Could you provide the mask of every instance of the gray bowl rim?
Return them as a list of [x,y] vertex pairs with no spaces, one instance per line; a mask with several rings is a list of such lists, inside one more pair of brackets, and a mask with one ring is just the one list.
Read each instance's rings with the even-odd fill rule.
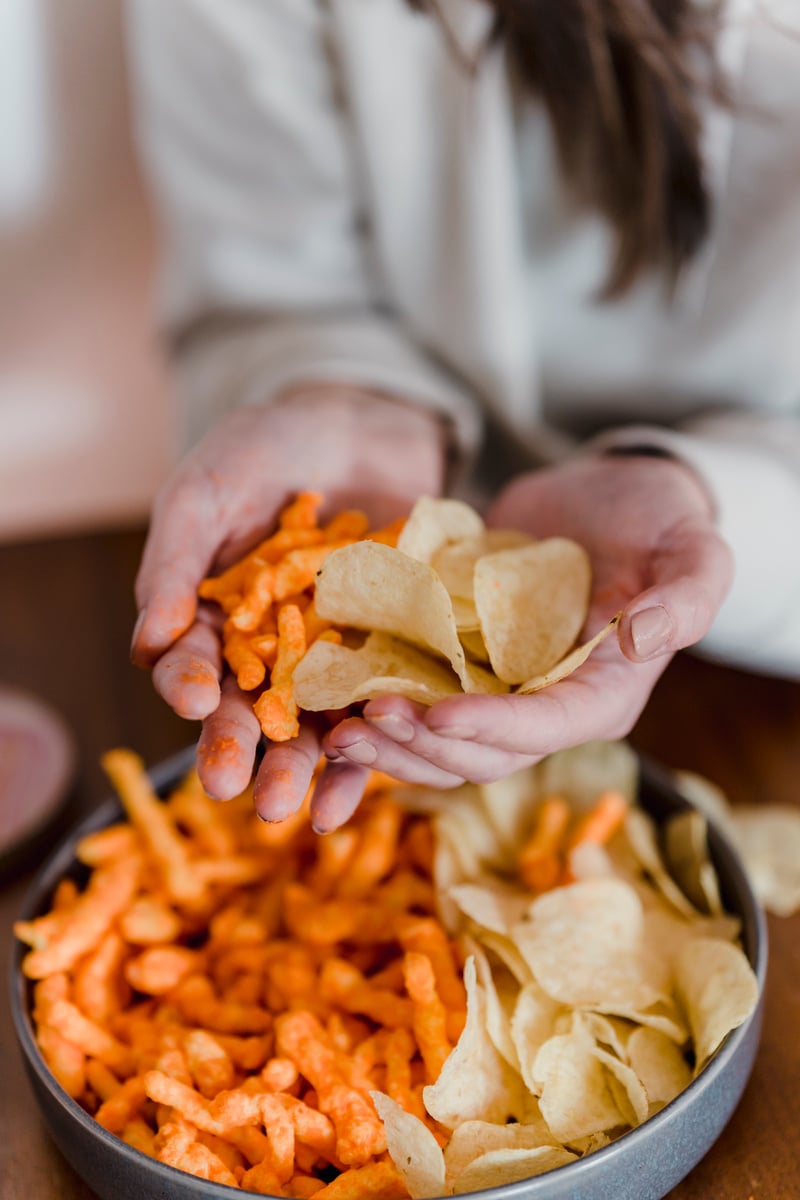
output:
[[[743,1046],[753,1021],[760,1019],[768,965],[768,934],[764,911],[754,894],[736,850],[714,822],[708,821],[709,851],[728,888],[739,896],[745,951],[758,981],[759,1001],[749,1019],[729,1034],[699,1075],[675,1099],[641,1125],[588,1156],[535,1177],[467,1194],[487,1200],[509,1200],[524,1195],[526,1200],[547,1200],[548,1181],[568,1170],[576,1186],[601,1162],[610,1165],[615,1157],[624,1159],[629,1139],[656,1138],[685,1107],[701,1101],[703,1093],[711,1088]],[[36,1042],[29,1008],[30,982],[25,979],[20,968],[25,949],[15,938],[9,971],[12,1017],[18,1042],[28,1065],[46,1091],[84,1130],[138,1170],[147,1169],[167,1184],[178,1179],[186,1181],[186,1173],[155,1160],[104,1129],[59,1085],[42,1058]],[[18,918],[27,920],[41,913],[56,884],[75,865],[74,848],[80,836],[109,825],[123,814],[119,799],[112,795],[71,829],[38,870],[25,895]],[[671,811],[690,810],[696,807],[678,791],[671,772],[640,753],[640,790],[658,793]],[[193,765],[196,747],[192,744],[147,771],[154,789],[160,795],[169,790]],[[197,1178],[192,1192],[204,1200],[224,1200],[242,1194],[241,1190]],[[687,1174],[697,1162],[687,1164]]]

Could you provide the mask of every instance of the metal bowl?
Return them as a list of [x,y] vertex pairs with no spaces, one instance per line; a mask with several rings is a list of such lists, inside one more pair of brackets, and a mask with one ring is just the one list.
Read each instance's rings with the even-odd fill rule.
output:
[[[710,853],[719,876],[724,907],[741,918],[743,948],[758,978],[760,1001],[749,1019],[731,1034],[692,1084],[667,1106],[636,1129],[586,1158],[531,1179],[475,1193],[485,1200],[623,1200],[660,1200],[685,1177],[710,1148],[732,1115],[751,1073],[760,1035],[767,960],[767,939],[765,918],[751,890],[736,852],[716,828],[709,828]],[[11,959],[11,1003],[13,1018],[27,1073],[49,1132],[65,1159],[102,1200],[230,1200],[241,1191],[197,1178],[153,1160],[107,1132],[60,1088],[39,1053],[30,1013],[31,988],[20,968],[24,948],[17,944]],[[57,883],[67,875],[83,880],[86,870],[75,860],[75,845],[81,837],[121,819],[120,801],[111,798],[70,834],[41,869],[30,889],[20,917],[30,919],[46,910]],[[676,791],[667,772],[643,760],[639,801],[657,822],[692,805]],[[151,781],[161,796],[170,792],[193,762],[193,746],[152,770]]]

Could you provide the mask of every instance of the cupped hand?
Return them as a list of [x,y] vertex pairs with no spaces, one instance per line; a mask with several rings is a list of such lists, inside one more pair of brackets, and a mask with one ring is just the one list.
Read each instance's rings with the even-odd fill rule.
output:
[[583,545],[592,559],[593,585],[584,638],[594,635],[615,613],[622,612],[616,636],[608,636],[573,675],[533,695],[463,695],[447,698],[427,709],[396,696],[380,696],[365,706],[363,717],[347,719],[326,734],[323,746],[332,762],[366,764],[406,781],[438,787],[495,780],[556,751],[594,739],[617,739],[629,734],[661,673],[677,650],[692,645],[706,634],[732,582],[732,554],[715,529],[711,503],[698,477],[676,460],[648,457],[587,456],[550,469],[519,476],[500,495],[486,517],[489,525],[521,529],[535,537],[568,536]]
[[[444,479],[444,431],[436,416],[386,396],[337,385],[314,384],[288,391],[270,407],[240,409],[228,416],[189,454],[158,495],[136,584],[137,618],[130,655],[137,666],[152,667],[155,688],[180,716],[204,722],[196,759],[201,782],[210,795],[223,800],[239,794],[250,781],[261,734],[249,694],[242,693],[222,665],[219,610],[196,601],[199,582],[208,574],[230,565],[270,531],[281,509],[293,494],[304,489],[322,492],[329,514],[350,506],[363,508],[376,528],[407,512],[420,494],[439,494]],[[280,819],[299,807],[320,757],[324,721],[305,721],[298,739],[267,748],[255,784],[256,807],[265,819]],[[314,819],[321,829],[331,828],[348,817],[359,801],[367,770],[342,762],[326,769],[315,788]]]

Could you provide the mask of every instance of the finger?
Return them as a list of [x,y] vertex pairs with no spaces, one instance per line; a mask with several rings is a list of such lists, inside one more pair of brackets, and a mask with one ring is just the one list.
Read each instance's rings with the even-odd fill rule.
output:
[[370,774],[370,768],[346,762],[328,762],[316,782],[311,802],[311,820],[313,829],[320,834],[332,832],[346,822],[355,811],[363,796],[365,786]]
[[[530,756],[508,751],[473,741],[441,737],[429,729],[424,719],[427,710],[422,706],[409,706],[420,710],[412,721],[408,709],[402,714],[394,703],[397,697],[381,697],[365,706],[364,716],[370,727],[399,745],[403,749],[442,770],[475,783],[485,783],[504,777],[531,764],[533,760]],[[391,757],[385,746],[379,752],[378,764],[380,769],[388,772],[387,764]]]
[[320,734],[310,723],[303,722],[297,736],[288,742],[270,744],[267,748],[256,778],[254,789],[254,802],[257,813],[265,821],[278,822],[286,819],[301,807],[321,755]]
[[415,733],[413,742],[401,745],[370,723],[356,718],[343,722],[324,739],[325,753],[333,752],[349,761],[364,763],[408,784],[420,784],[426,787],[448,788],[461,786],[465,780],[484,782],[506,775],[528,763],[517,755],[510,755],[486,745],[454,743],[450,739],[436,737],[423,726]]
[[197,606],[197,588],[213,561],[219,539],[212,489],[206,476],[200,475],[195,479],[182,479],[180,483],[165,490],[157,500],[135,587],[137,605],[140,611],[134,631],[131,649],[131,660],[138,666],[151,666],[189,627],[194,619]]
[[205,619],[196,621],[190,628],[155,664],[152,675],[156,690],[178,715],[187,719],[204,719],[216,710],[219,704],[221,692],[219,683],[222,667],[220,644],[216,631]]
[[645,662],[694,644],[707,634],[733,580],[733,555],[727,544],[707,523],[687,525],[677,531],[659,551],[652,564],[655,584],[638,595],[626,608],[621,619],[618,634],[623,653],[634,662]]
[[614,740],[627,736],[640,713],[658,677],[666,667],[669,658],[663,657],[649,663],[633,664],[625,659],[615,642],[616,661],[591,659],[572,676],[533,695],[478,696],[470,695],[448,698],[431,707],[425,718],[426,725],[440,737],[451,738],[456,742],[472,741],[539,758],[562,749],[596,739]]
[[251,700],[240,691],[233,676],[223,679],[219,707],[205,720],[197,751],[197,767],[201,783],[209,796],[219,800],[227,800],[238,796],[248,785],[252,775],[256,751],[261,735],[261,730],[253,709]]

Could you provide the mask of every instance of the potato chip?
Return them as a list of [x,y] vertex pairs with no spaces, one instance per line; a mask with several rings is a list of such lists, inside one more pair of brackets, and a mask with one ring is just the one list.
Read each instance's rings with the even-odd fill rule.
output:
[[788,805],[730,805],[722,789],[703,776],[685,770],[675,772],[676,786],[707,818],[721,829],[738,850],[756,896],[767,910],[779,916],[789,916],[800,910],[800,811]]
[[508,969],[522,987],[533,981],[531,970],[511,938],[482,929],[476,932],[476,935],[484,946],[494,954]]
[[442,581],[451,597],[457,626],[462,643],[470,656],[479,662],[489,663],[489,656],[481,631],[480,622],[474,596],[474,578],[475,566],[479,558],[499,550],[531,544],[533,540],[525,534],[515,530],[484,530],[481,535],[445,543],[428,560]]
[[486,1007],[486,1023],[487,1031],[496,1048],[513,1070],[520,1074],[520,1062],[511,1033],[511,1016],[514,1010],[519,986],[513,976],[502,964],[492,966],[483,948],[473,938],[463,937],[465,952],[475,959],[479,984],[484,988]]
[[486,1154],[498,1150],[528,1150],[554,1145],[552,1136],[540,1114],[534,1110],[533,1114],[528,1114],[524,1123],[518,1122],[502,1125],[476,1120],[468,1120],[459,1125],[453,1132],[444,1152],[448,1192],[472,1162]]
[[755,894],[767,909],[779,916],[788,916],[800,910],[800,811],[787,805],[775,806],[737,806],[732,813],[733,840],[742,858]]
[[480,798],[490,823],[507,855],[507,866],[511,867],[516,860],[520,845],[530,829],[536,804],[542,792],[540,782],[539,766],[522,769],[492,782],[480,785]]
[[541,1046],[533,1065],[533,1073],[540,1096],[541,1113],[555,1139],[565,1144],[594,1133],[609,1131],[626,1123],[610,1088],[604,1063],[597,1056],[595,1042],[587,1032],[579,1027],[572,1032],[553,1036]]
[[607,1070],[607,1082],[626,1124],[633,1128],[647,1119],[649,1106],[646,1090],[633,1070],[614,1055],[596,1045],[593,1054]]
[[477,1119],[503,1123],[510,1119],[520,1119],[525,1110],[525,1090],[521,1078],[509,1066],[498,1052],[487,1032],[485,993],[478,983],[475,959],[468,959],[464,971],[464,980],[467,991],[467,1018],[461,1037],[446,1061],[436,1083],[427,1085],[423,1092],[423,1102],[431,1116],[448,1129],[453,1129],[464,1120]]
[[701,812],[689,811],[671,816],[665,825],[664,832],[665,853],[671,874],[685,894],[700,912],[718,914],[723,911],[716,874],[709,857],[707,841],[707,824],[705,816]]
[[448,661],[467,692],[498,693],[508,690],[504,683],[489,672],[467,661],[459,639],[451,599],[432,567],[396,549],[374,542],[361,542],[336,550],[326,560],[317,577],[315,598],[318,615],[341,626],[386,633],[403,639]]
[[396,638],[383,634],[371,634],[359,649],[321,640],[315,641],[294,671],[294,694],[299,707],[307,711],[322,711],[339,709],[387,692],[401,695],[423,704],[431,704],[447,696],[462,691],[457,676],[441,661]]
[[[490,666],[489,654],[482,634],[479,628],[465,628],[463,623],[467,620],[465,608],[458,610],[454,601],[454,612],[456,616],[457,626],[461,643],[469,660],[481,665]],[[475,619],[477,623],[477,611]]]
[[537,766],[540,795],[558,794],[566,797],[575,811],[579,813],[591,807],[600,790],[614,790],[620,792],[633,804],[637,793],[639,777],[639,764],[637,756],[629,744],[623,741],[593,740],[584,744],[549,755]]
[[691,1071],[681,1050],[672,1039],[657,1030],[639,1026],[631,1031],[626,1042],[625,1051],[629,1064],[643,1085],[647,1094],[651,1112],[668,1103],[687,1087],[691,1080]]
[[444,1195],[445,1181],[445,1164],[442,1149],[433,1134],[419,1118],[405,1111],[388,1096],[373,1090],[370,1095],[386,1132],[387,1149],[408,1190],[411,1200],[423,1200]]
[[696,1071],[700,1069],[732,1030],[738,1027],[752,1012],[758,1000],[758,983],[746,956],[738,947],[719,939],[697,938],[686,942],[674,964],[677,990],[688,1016],[695,1048]]
[[587,642],[577,647],[545,672],[527,680],[514,689],[516,694],[532,694],[566,678],[584,664],[597,646],[609,636],[619,623],[621,613],[618,613]]
[[685,916],[690,917],[697,914],[697,910],[680,889],[668,871],[662,859],[657,840],[655,825],[649,816],[640,809],[631,809],[627,816],[625,824],[625,833],[632,851],[644,870],[667,900],[677,911]]
[[517,1056],[520,1071],[525,1084],[533,1094],[538,1095],[539,1085],[534,1075],[533,1066],[540,1048],[555,1034],[558,1021],[568,1010],[550,997],[535,980],[525,984],[518,993],[510,1024],[510,1032]]
[[454,1194],[470,1193],[489,1188],[499,1187],[542,1174],[576,1160],[577,1156],[561,1146],[542,1146],[530,1149],[501,1149],[489,1152],[474,1160],[454,1182]]
[[488,930],[501,935],[508,935],[513,927],[521,920],[529,906],[529,898],[519,892],[497,884],[486,886],[480,886],[473,884],[460,884],[448,889],[448,893],[461,912],[482,930]]
[[664,966],[642,941],[643,915],[641,902],[633,889],[623,881],[611,878],[586,880],[542,894],[529,907],[529,920],[514,927],[512,936],[536,979],[551,997],[573,1007],[591,1008],[606,1012],[616,1012],[619,1005],[627,1009],[643,1008],[664,997],[669,986]]
[[422,497],[416,502],[397,541],[398,550],[422,563],[430,563],[435,555],[449,544],[463,542],[482,537],[485,527],[482,519],[472,507],[462,501],[429,497]]
[[499,551],[480,557],[474,566],[474,597],[483,636],[493,669],[499,678],[513,685],[545,673],[563,658],[574,644],[587,616],[591,578],[591,568],[588,555],[577,543],[565,538],[549,538],[540,542]]

